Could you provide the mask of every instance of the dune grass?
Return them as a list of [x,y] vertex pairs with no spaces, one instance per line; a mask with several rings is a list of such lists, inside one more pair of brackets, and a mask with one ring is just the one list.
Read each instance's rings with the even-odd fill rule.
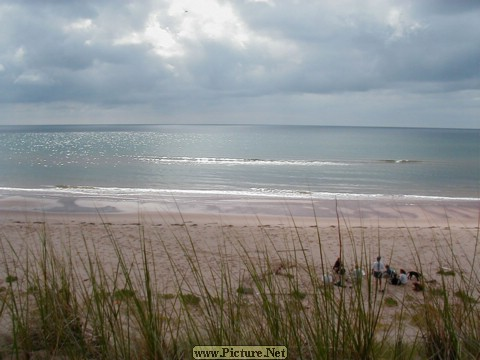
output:
[[[438,270],[436,283],[421,279],[422,291],[413,296],[411,291],[403,291],[400,296],[385,295],[371,280],[370,265],[376,255],[369,252],[363,237],[354,236],[345,220],[339,217],[338,227],[347,228],[347,239],[338,232],[340,257],[348,249],[353,255],[352,262],[365,271],[365,276],[358,278],[352,277],[349,270],[338,279],[338,286],[324,279],[332,267],[322,248],[322,229],[317,225],[318,254],[308,251],[301,229],[293,224],[293,242],[288,244],[290,251],[279,249],[267,233],[252,246],[248,239],[234,238],[227,235],[219,242],[215,262],[208,261],[198,249],[191,235],[192,228],[183,225],[183,236],[176,235],[176,243],[182,254],[174,253],[161,236],[147,237],[140,222],[138,229],[139,252],[132,257],[120,246],[112,226],[103,221],[104,231],[115,252],[115,267],[106,267],[102,258],[87,234],[81,239],[66,239],[64,249],[55,248],[49,239],[48,224],[36,226],[39,246],[28,250],[26,256],[17,253],[7,237],[2,236],[0,253],[7,277],[0,293],[0,321],[4,327],[0,349],[0,357],[18,358],[119,359],[192,359],[192,348],[197,345],[282,345],[288,348],[289,359],[473,359],[480,358],[480,268],[476,254],[466,263],[455,253],[452,237],[432,238],[437,250]],[[153,247],[161,247],[173,272],[173,286],[166,288],[156,268]],[[87,256],[76,263],[76,254],[68,244],[73,240],[84,245]],[[420,250],[415,249],[415,238],[410,234],[418,269],[425,273]],[[478,247],[478,231],[474,236]]]

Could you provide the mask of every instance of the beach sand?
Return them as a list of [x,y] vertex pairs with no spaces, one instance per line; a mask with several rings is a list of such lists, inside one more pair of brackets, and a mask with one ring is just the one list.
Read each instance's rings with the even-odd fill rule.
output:
[[[113,273],[118,265],[116,249],[120,249],[127,264],[142,264],[142,247],[146,248],[159,292],[170,293],[180,290],[196,293],[197,289],[189,258],[192,254],[197,258],[206,281],[213,287],[218,286],[221,264],[227,264],[233,278],[239,285],[252,284],[245,263],[251,261],[267,271],[277,270],[278,274],[293,268],[297,273],[309,263],[320,275],[329,272],[341,249],[346,271],[353,270],[355,259],[362,259],[361,267],[367,274],[377,255],[381,255],[385,263],[397,269],[421,271],[428,280],[439,280],[438,270],[442,267],[467,272],[477,249],[480,201],[426,201],[406,202],[401,199],[381,200],[321,200],[223,199],[219,198],[199,199],[130,200],[22,197],[13,196],[0,198],[0,242],[4,256],[0,261],[0,286],[5,286],[5,278],[14,272],[21,284],[25,258],[39,252],[43,238],[60,254],[68,254],[78,272],[77,276],[88,283],[85,261],[92,254],[96,254],[104,269]],[[413,292],[410,287],[387,286],[386,291],[390,296],[402,298],[406,292]],[[452,252],[460,262],[452,264]],[[265,258],[269,258],[270,268],[265,266]]]
[[[400,199],[384,200],[320,200],[316,201],[257,199],[182,199],[159,201],[111,200],[107,199],[16,197],[0,197],[0,231],[3,248],[7,254],[14,250],[19,257],[38,241],[39,231],[47,231],[50,243],[57,249],[73,248],[79,259],[84,257],[89,246],[95,247],[105,261],[115,263],[115,255],[110,234],[114,234],[121,249],[132,256],[139,255],[141,237],[151,242],[158,271],[166,274],[172,271],[162,246],[166,246],[175,254],[182,253],[180,247],[193,244],[209,263],[215,262],[220,248],[235,260],[239,245],[249,251],[268,251],[273,256],[297,250],[301,242],[316,264],[322,251],[323,261],[332,264],[339,254],[339,239],[343,240],[342,249],[345,266],[353,268],[354,251],[365,251],[372,260],[379,254],[396,269],[417,270],[420,255],[424,273],[434,274],[440,265],[439,249],[454,246],[454,252],[468,264],[475,251],[480,211],[480,201],[428,201],[405,202]],[[6,278],[6,264],[0,267],[0,279]]]

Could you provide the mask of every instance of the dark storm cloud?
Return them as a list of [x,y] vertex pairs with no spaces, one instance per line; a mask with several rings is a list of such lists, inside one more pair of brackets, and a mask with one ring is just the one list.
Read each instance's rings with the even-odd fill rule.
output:
[[[200,3],[192,0],[129,2],[107,1],[23,1],[3,1],[0,5],[0,104],[9,118],[0,117],[0,123],[11,123],[15,105],[41,106],[43,111],[61,120],[61,104],[81,108],[90,107],[106,121],[115,121],[102,114],[102,109],[126,111],[132,118],[165,121],[164,114],[187,121],[199,121],[201,112],[218,115],[220,121],[226,121],[225,114],[237,113],[233,118],[238,120],[243,110],[249,116],[245,121],[280,118],[287,123],[285,113],[295,114],[307,123],[316,122],[320,113],[332,123],[354,123],[359,119],[371,119],[371,124],[389,124],[384,115],[392,108],[406,106],[424,116],[425,98],[433,108],[436,101],[452,98],[450,113],[471,125],[471,115],[479,107],[480,37],[480,3],[476,1],[388,1],[370,0],[363,2],[350,0],[317,2],[307,1],[227,1],[205,0]],[[432,112],[440,126],[448,126],[448,118]],[[352,109],[350,117],[341,107],[346,100]],[[383,109],[376,101],[384,95]]]

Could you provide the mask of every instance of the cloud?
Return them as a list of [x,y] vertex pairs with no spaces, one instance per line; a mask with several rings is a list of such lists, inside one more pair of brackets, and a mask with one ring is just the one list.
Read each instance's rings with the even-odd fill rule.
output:
[[[374,124],[394,125],[401,121],[390,122],[385,117],[391,107],[421,108],[422,98],[434,108],[434,98],[442,102],[451,97],[449,114],[470,124],[472,111],[479,109],[480,29],[478,22],[480,7],[476,1],[422,1],[346,0],[314,2],[297,0],[265,1],[190,0],[127,2],[108,1],[20,1],[6,0],[0,6],[0,102],[5,114],[19,104],[27,109],[39,106],[54,119],[69,118],[64,109],[91,107],[91,112],[106,122],[116,122],[120,113],[125,113],[125,120],[141,121],[228,122],[269,122],[273,119],[296,123],[298,117],[305,123]],[[9,119],[0,115],[0,123],[11,123],[15,113],[11,111]],[[432,110],[432,117],[449,121]],[[384,110],[377,102],[378,97],[384,99]],[[426,109],[415,114],[425,118]],[[327,119],[325,109],[317,104],[329,106]],[[88,121],[79,114],[78,121]],[[347,100],[347,110],[341,104]]]

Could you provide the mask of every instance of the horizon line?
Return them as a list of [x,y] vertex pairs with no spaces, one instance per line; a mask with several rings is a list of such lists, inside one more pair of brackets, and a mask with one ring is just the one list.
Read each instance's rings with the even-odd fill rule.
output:
[[267,127],[271,126],[298,127],[331,127],[354,128],[378,128],[401,129],[434,129],[457,130],[480,130],[480,127],[476,128],[464,127],[449,127],[439,126],[435,127],[429,126],[403,126],[381,125],[344,125],[322,124],[278,124],[256,123],[174,123],[107,123],[103,124],[85,123],[67,123],[63,124],[0,124],[0,128],[39,127],[104,127],[123,126],[127,127],[140,126],[191,126],[233,126],[231,127],[240,126],[250,126]]

